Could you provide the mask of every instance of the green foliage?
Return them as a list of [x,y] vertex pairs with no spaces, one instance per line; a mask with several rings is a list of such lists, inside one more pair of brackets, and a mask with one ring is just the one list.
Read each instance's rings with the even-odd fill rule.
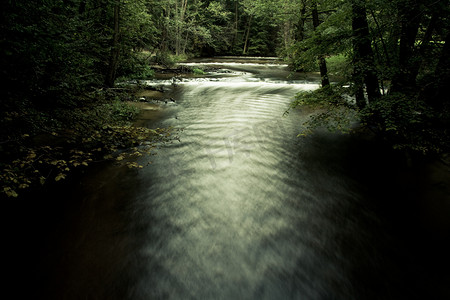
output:
[[39,6],[35,1],[27,1],[22,3],[16,2],[7,4],[4,11],[5,17],[1,30],[5,38],[2,41],[2,69],[1,80],[10,88],[9,93],[5,100],[13,106],[16,97],[29,99],[34,106],[45,107],[56,105],[73,105],[76,101],[76,96],[82,93],[88,88],[93,85],[99,84],[102,80],[94,66],[99,56],[91,55],[99,50],[100,38],[82,29],[92,27],[91,21],[82,18],[76,12],[76,7],[69,5],[65,5],[60,1],[51,1]]
[[297,94],[294,101],[291,104],[290,109],[298,108],[303,109],[307,108],[312,110],[313,112],[307,121],[302,124],[305,129],[300,132],[299,136],[303,136],[313,132],[315,129],[324,127],[330,131],[333,132],[349,133],[353,124],[357,121],[357,113],[352,103],[342,95],[346,93],[346,89],[337,87],[328,86],[314,91],[304,91]]
[[317,108],[325,108],[329,106],[349,106],[353,105],[342,96],[346,91],[347,89],[336,86],[327,86],[313,91],[304,91],[300,92],[296,95],[295,100],[291,104],[291,108],[295,108],[299,106],[307,106]]
[[203,28],[207,29],[207,35],[203,35],[208,38],[204,40],[207,43],[203,46],[213,49],[214,52],[218,53],[222,53],[228,51],[232,43],[233,35],[233,23],[232,21],[233,13],[228,10],[227,9],[224,3],[217,1],[211,1],[207,6],[204,11],[199,18]]
[[437,153],[448,149],[448,133],[447,129],[437,127],[435,121],[436,112],[431,109],[427,104],[416,97],[412,97],[402,94],[397,93],[382,97],[382,98],[361,111],[360,116],[362,124],[387,140],[397,149],[416,152],[423,154]]
[[[55,140],[59,140],[59,146],[22,146],[17,154],[17,158],[11,162],[0,165],[0,192],[9,197],[17,197],[21,191],[31,187],[43,186],[50,181],[57,182],[67,177],[75,170],[103,160],[110,160],[122,163],[131,168],[143,168],[143,166],[129,160],[149,154],[156,140],[169,137],[170,133],[166,130],[127,126],[104,126],[104,127],[84,133],[72,131],[70,138],[58,133],[53,133]],[[67,142],[60,142],[63,138],[67,138]],[[128,149],[125,153],[119,149]]]
[[141,0],[135,0],[133,1],[125,1],[122,8],[121,17],[121,31],[122,51],[125,56],[131,53],[139,53],[145,49],[153,49],[157,46],[156,43],[157,36],[159,32],[156,26],[157,21],[154,16],[152,16],[148,7],[149,5],[149,1]]
[[306,5],[304,15],[299,17],[306,22],[300,28],[302,35],[300,39],[294,39],[280,54],[286,58],[294,70],[305,71],[318,71],[317,57],[322,56],[328,59],[335,57],[344,57],[351,47],[351,25],[348,6],[346,2],[316,1],[318,8],[320,25],[314,29],[311,18],[313,4],[312,1],[305,1]]
[[153,57],[152,58],[152,62],[159,65],[163,66],[167,68],[172,68],[179,62],[187,59],[187,55],[176,55],[172,54],[169,52],[159,52]]
[[133,78],[138,79],[150,79],[154,77],[155,73],[155,71],[149,66],[144,66],[141,71],[141,72],[135,75],[132,75]]
[[[143,166],[136,163],[135,158],[150,154],[156,143],[167,141],[171,138],[171,129],[153,129],[131,126],[130,122],[138,112],[137,108],[117,99],[110,102],[105,99],[102,103],[96,103],[89,106],[68,111],[58,111],[57,116],[64,125],[59,125],[55,127],[53,132],[34,134],[23,134],[19,136],[11,137],[10,141],[2,145],[2,151],[4,155],[0,163],[0,193],[10,197],[16,197],[24,190],[31,187],[36,187],[64,179],[77,169],[88,166],[95,162],[106,160],[111,160],[131,168],[142,168]],[[98,95],[99,101],[103,95]]]
[[328,87],[309,92],[299,92],[289,108],[309,109],[313,112],[307,121],[302,124],[304,128],[298,136],[303,136],[311,133],[317,128],[325,128],[333,132],[350,133],[355,124],[363,128],[371,131],[391,144],[395,149],[427,155],[449,151],[450,147],[448,128],[442,125],[435,117],[439,114],[423,101],[416,97],[412,97],[397,93],[384,96],[364,109],[360,110],[345,97],[349,90],[345,88]]
[[192,70],[195,75],[205,75],[206,73],[205,71],[199,68],[193,68],[193,70]]
[[334,55],[327,58],[326,59],[327,66],[329,74],[332,75],[343,76],[341,77],[347,78],[351,75],[352,67],[350,63],[349,58],[344,54],[340,54],[338,55]]
[[155,71],[148,65],[142,65],[136,64],[138,65],[135,65],[126,72],[119,77],[118,76],[117,81],[121,82],[131,80],[146,80],[154,78],[155,74]]

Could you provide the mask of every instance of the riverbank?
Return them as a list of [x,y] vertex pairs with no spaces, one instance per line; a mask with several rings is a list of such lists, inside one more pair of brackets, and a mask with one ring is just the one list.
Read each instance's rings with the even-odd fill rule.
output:
[[[7,110],[1,112],[0,128],[0,197],[16,198],[27,189],[40,190],[43,186],[64,180],[78,169],[106,160],[110,160],[119,163],[125,163],[130,167],[139,168],[143,166],[125,160],[131,152],[136,157],[145,153],[155,143],[170,137],[170,129],[150,128],[142,126],[161,112],[161,104],[174,103],[173,99],[164,99],[165,88],[144,86],[140,85],[137,79],[134,83],[118,84],[116,88],[95,90],[88,94],[84,95],[77,106],[60,106],[44,109],[35,108],[30,104]],[[180,66],[168,69],[163,67],[156,68],[159,78],[164,77],[172,78],[179,75],[195,76],[193,68]],[[132,148],[132,152],[123,151]]]
[[[144,154],[152,148],[152,144],[164,139],[170,134],[168,129],[153,129],[131,125],[140,112],[139,108],[130,104],[135,96],[133,91],[108,89],[100,90],[80,107],[61,107],[50,110],[40,111],[26,108],[22,111],[16,111],[6,112],[6,117],[2,119],[2,141],[0,145],[1,158],[0,163],[0,197],[16,198],[27,189],[38,190],[47,185],[51,186],[55,183],[65,179],[75,172],[92,164],[107,160],[123,163],[130,167],[143,167],[125,159],[129,157],[137,157]],[[123,151],[132,149],[133,151]]]

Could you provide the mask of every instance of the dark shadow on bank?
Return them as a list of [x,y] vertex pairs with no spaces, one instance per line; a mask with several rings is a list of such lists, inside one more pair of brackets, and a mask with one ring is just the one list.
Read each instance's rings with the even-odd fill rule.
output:
[[[322,249],[336,249],[335,253],[325,253],[324,257],[341,257],[341,262],[337,268],[349,273],[350,283],[335,281],[340,276],[329,276],[332,289],[324,290],[320,299],[347,299],[349,291],[358,299],[450,299],[450,276],[448,272],[450,265],[450,219],[450,174],[448,166],[436,160],[415,159],[412,163],[403,153],[397,152],[381,141],[361,134],[349,135],[335,135],[323,132],[309,137],[311,148],[302,154],[308,169],[326,169],[329,177],[343,176],[350,178],[356,195],[345,200],[352,204],[347,206],[333,205],[325,217],[337,227],[335,234],[322,242],[335,244]],[[330,295],[329,290],[336,290],[337,294]],[[297,269],[302,270],[301,261]],[[334,264],[332,259],[326,264]]]

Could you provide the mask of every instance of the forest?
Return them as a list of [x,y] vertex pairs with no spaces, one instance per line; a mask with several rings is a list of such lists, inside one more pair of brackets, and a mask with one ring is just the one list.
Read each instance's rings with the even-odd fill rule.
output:
[[0,176],[2,196],[14,197],[30,187],[64,179],[72,170],[100,160],[119,158],[111,155],[119,148],[132,148],[144,139],[171,135],[168,129],[153,130],[128,126],[138,111],[124,102],[134,97],[117,87],[117,83],[131,79],[145,79],[154,76],[152,65],[172,66],[187,58],[231,55],[242,56],[278,56],[289,64],[293,71],[320,72],[322,88],[312,93],[299,93],[291,107],[308,105],[319,107],[321,112],[310,121],[311,128],[326,126],[336,130],[347,131],[352,116],[357,116],[363,126],[399,150],[422,155],[449,153],[450,94],[447,85],[450,81],[450,6],[448,0],[266,0],[35,0],[8,0],[2,4],[0,50],[2,92],[0,108]]

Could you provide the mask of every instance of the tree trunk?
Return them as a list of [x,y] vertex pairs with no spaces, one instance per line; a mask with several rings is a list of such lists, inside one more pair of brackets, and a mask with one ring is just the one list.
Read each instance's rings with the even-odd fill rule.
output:
[[170,13],[170,6],[168,5],[167,7],[163,7],[162,27],[161,30],[161,36],[159,44],[159,49],[161,53],[164,53],[168,51],[168,36]]
[[175,43],[175,54],[178,55],[179,55],[180,48],[181,32],[181,25],[180,18],[179,14],[180,14],[178,2],[178,0],[175,0]]
[[391,66],[391,59],[387,49],[387,46],[385,40],[383,36],[383,32],[377,19],[374,11],[372,9],[370,12],[373,19],[377,28],[377,32],[379,36],[383,49],[383,54],[384,54],[387,66]]
[[300,17],[299,21],[297,25],[296,39],[297,41],[301,41],[304,39],[305,23],[307,18],[306,13],[306,5],[305,0],[303,0],[302,3],[302,5],[300,11]]
[[321,81],[322,87],[325,87],[330,85],[330,83],[328,75],[327,66],[325,58],[322,54],[318,58],[319,67],[321,76]]
[[114,5],[114,16],[113,35],[108,69],[105,81],[106,87],[113,87],[116,77],[116,73],[119,60],[120,49],[119,40],[120,29],[119,25],[120,11],[120,2],[121,1],[117,0]]
[[235,0],[235,16],[234,25],[233,27],[234,33],[231,45],[231,52],[234,53],[238,35],[238,20],[239,22],[238,13],[238,0]]
[[[322,86],[323,87],[329,86],[330,84],[328,76],[327,67],[325,57],[323,54],[319,54],[318,57],[317,56],[320,71]],[[317,6],[317,3],[313,3],[312,11],[313,25],[315,31],[320,24],[320,23]]]
[[184,22],[187,9],[187,4],[188,0],[181,0],[180,7],[178,5],[178,0],[176,0],[176,30],[176,46],[175,44],[176,55],[180,55],[182,53],[182,49],[181,43],[182,45],[183,27],[185,26]]
[[[372,102],[381,97],[380,89],[374,61],[374,57],[371,45],[371,40],[369,32],[369,28],[366,15],[366,7],[357,0],[352,2],[352,19],[353,41],[354,59],[353,63],[354,67],[354,75],[353,73],[354,80],[357,90],[357,95],[361,96],[361,91],[363,88],[362,83],[365,83],[369,103]],[[366,104],[361,99],[357,99],[357,104],[363,106]]]
[[429,45],[432,38],[433,33],[436,27],[436,25],[438,18],[436,14],[433,14],[431,19],[426,30],[416,54],[413,59],[414,62],[411,67],[410,74],[411,80],[415,85],[415,80],[418,76],[421,65],[422,64],[418,62],[423,59],[426,54],[428,49],[429,49]]
[[401,28],[398,63],[398,68],[395,75],[393,76],[391,92],[405,92],[414,87],[416,78],[413,71],[413,67],[415,63],[413,59],[416,38],[420,24],[420,3],[413,0],[406,0],[400,2],[399,8]]
[[251,27],[252,15],[250,15],[249,18],[247,25],[245,39],[243,51],[244,56],[246,53],[247,55],[248,48],[248,44],[250,33]]
[[441,110],[444,109],[448,111],[450,108],[450,91],[448,86],[450,81],[450,30],[446,36],[444,46],[440,55],[440,59],[435,71],[436,85],[436,96],[432,101],[432,105],[436,108]]
[[187,29],[186,32],[185,40],[182,52],[182,54],[185,54],[186,52],[187,47],[188,43],[189,32]]
[[[185,24],[185,18],[187,10],[187,6],[188,0],[183,0],[182,5],[182,9],[180,22],[181,26],[180,37],[180,49],[181,47],[181,39],[183,31],[182,28],[183,28],[188,24]],[[186,45],[187,43],[188,31],[186,34]],[[186,46],[185,46],[182,52],[184,55]]]
[[288,49],[291,44],[291,23],[290,21],[286,21],[284,22],[283,31],[284,49]]

